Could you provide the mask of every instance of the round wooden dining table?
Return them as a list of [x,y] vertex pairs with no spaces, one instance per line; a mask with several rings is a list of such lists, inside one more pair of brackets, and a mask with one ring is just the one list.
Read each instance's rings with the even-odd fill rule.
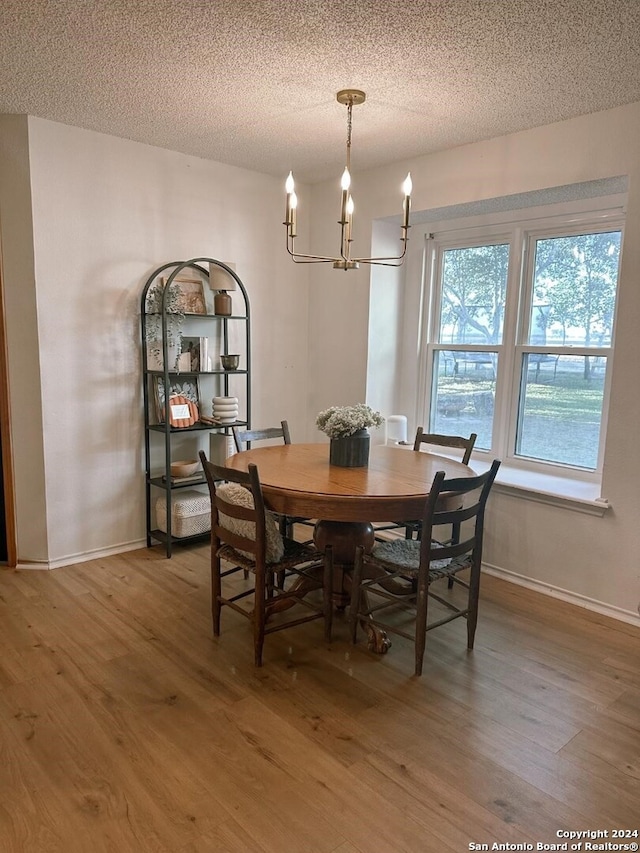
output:
[[316,544],[323,546],[328,541],[334,546],[334,558],[340,562],[351,562],[356,544],[373,545],[373,522],[389,522],[421,518],[432,481],[437,471],[445,471],[446,477],[471,477],[476,472],[461,462],[431,453],[403,449],[396,446],[380,445],[371,447],[369,462],[366,467],[346,468],[329,464],[329,445],[320,443],[294,444],[255,448],[238,453],[226,460],[227,467],[246,472],[252,463],[257,466],[266,504],[269,509],[284,515],[318,519],[315,536]]
[[[334,568],[333,586],[335,603],[344,609],[349,599],[350,573],[358,544],[370,551],[375,541],[374,522],[395,522],[421,519],[426,499],[436,473],[443,470],[448,479],[475,476],[473,469],[456,460],[423,451],[417,452],[395,446],[381,445],[371,447],[369,461],[367,467],[345,468],[329,464],[329,444],[311,443],[265,446],[240,452],[227,459],[225,465],[230,468],[246,472],[250,463],[257,466],[266,506],[278,514],[315,520],[314,541],[319,550],[324,551],[327,545],[331,545]],[[390,645],[384,632],[371,631],[370,647],[382,654]],[[302,597],[306,590],[300,589],[298,593]]]

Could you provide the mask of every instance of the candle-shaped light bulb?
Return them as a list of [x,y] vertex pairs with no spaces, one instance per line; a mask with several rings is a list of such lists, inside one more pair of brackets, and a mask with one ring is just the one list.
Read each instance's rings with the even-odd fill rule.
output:
[[291,226],[291,198],[294,193],[294,180],[291,170],[285,182],[286,199],[285,226]]
[[346,166],[341,179],[341,187],[343,191],[349,190],[351,180],[349,171]]
[[354,204],[352,196],[349,194],[346,206],[346,216],[345,237],[347,242],[351,241],[352,227],[352,216],[354,209]]
[[402,226],[405,230],[405,240],[406,238],[406,231],[409,227],[409,220],[411,204],[411,200],[412,182],[410,173],[409,172],[403,184],[403,191],[405,195],[403,206],[403,224]]

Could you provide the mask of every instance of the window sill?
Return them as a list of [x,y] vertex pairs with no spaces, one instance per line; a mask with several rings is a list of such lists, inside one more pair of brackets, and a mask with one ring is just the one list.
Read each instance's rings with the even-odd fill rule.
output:
[[[569,476],[564,477],[538,472],[527,471],[503,464],[500,468],[493,488],[496,492],[513,497],[537,502],[592,515],[602,517],[610,507],[609,500],[600,497],[600,483],[583,481]],[[479,460],[472,459],[471,466],[478,472],[488,469],[489,465]]]
[[[568,476],[563,477],[525,470],[503,463],[500,468],[493,488],[496,492],[517,498],[550,505],[595,516],[602,517],[611,506],[607,499],[600,497],[601,483],[589,482]],[[483,473],[490,467],[491,461],[487,456],[477,456],[473,454],[470,465],[478,473]],[[459,460],[459,456],[440,449],[438,455]],[[398,447],[412,450],[412,445],[407,443]]]

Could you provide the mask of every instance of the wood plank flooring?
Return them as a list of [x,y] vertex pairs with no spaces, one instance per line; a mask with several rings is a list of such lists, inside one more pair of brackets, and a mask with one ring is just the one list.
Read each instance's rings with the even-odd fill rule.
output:
[[324,645],[320,621],[267,637],[263,669],[254,669],[249,623],[225,609],[221,639],[211,638],[208,547],[177,548],[169,561],[157,547],[48,572],[0,570],[0,852],[5,853],[167,853],[441,853],[474,849],[471,844],[561,844],[558,831],[640,829],[640,630],[484,575],[475,651],[467,654],[465,624],[461,619],[428,634],[423,678],[414,678],[411,644],[396,636],[386,657],[371,655],[364,642],[351,646],[344,616],[336,615],[332,645]]

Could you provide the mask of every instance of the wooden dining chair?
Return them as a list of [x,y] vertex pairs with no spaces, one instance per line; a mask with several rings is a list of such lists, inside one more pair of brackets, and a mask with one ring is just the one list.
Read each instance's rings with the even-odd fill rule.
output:
[[[291,437],[287,420],[282,420],[280,427],[273,427],[242,430],[237,427],[232,427],[232,431],[237,452],[245,451],[252,442],[281,439],[285,445],[291,445]],[[279,523],[282,534],[293,538],[295,525],[299,524],[314,527],[316,522],[310,518],[279,515]]]
[[[468,438],[462,436],[431,433],[425,433],[422,427],[417,428],[414,444],[414,451],[419,452],[424,445],[437,449],[441,448],[462,450],[461,462],[468,466],[477,437],[477,433],[471,433]],[[419,520],[405,524],[405,538],[421,538],[421,524]],[[453,524],[448,539],[441,540],[442,544],[459,541],[460,531],[458,525]],[[440,509],[455,508],[455,497],[448,496],[441,499]],[[449,577],[448,584],[449,588],[453,588],[453,579]]]
[[[413,450],[419,453],[424,446],[430,447],[462,450],[461,462],[465,465],[469,464],[472,453],[477,437],[477,433],[471,433],[468,438],[463,436],[432,433],[425,433],[422,427],[417,427]],[[405,538],[421,538],[421,526],[420,521],[405,524]],[[454,524],[451,531],[451,541],[459,541],[459,530]],[[452,498],[442,498],[444,502]],[[441,501],[441,509],[445,508]],[[454,508],[450,503],[448,508]]]
[[[325,555],[316,549],[282,536],[272,515],[265,507],[258,470],[255,465],[248,465],[247,473],[211,463],[201,450],[200,457],[211,496],[211,570],[213,633],[217,638],[220,634],[222,607],[229,607],[251,621],[253,626],[255,666],[262,666],[264,640],[268,634],[318,619],[323,619],[325,640],[330,641],[332,618],[332,570],[330,548]],[[284,615],[294,606],[300,614],[300,606],[309,612],[305,615],[287,620]],[[308,594],[317,590],[322,593],[320,602]],[[248,572],[248,578],[242,578],[241,572]],[[283,581],[277,585],[279,575]]]
[[[462,454],[460,461],[468,466],[477,437],[477,433],[471,433],[469,437],[432,433],[425,433],[423,427],[418,427],[415,436],[413,449],[416,453],[421,451],[425,445],[435,448],[443,448],[461,450]],[[421,538],[421,520],[400,521],[376,526],[376,534],[383,530],[403,529],[405,538]],[[451,540],[455,540],[459,535],[459,531],[452,527],[451,534]]]
[[[422,674],[427,631],[461,617],[467,619],[467,648],[473,649],[478,613],[485,506],[500,464],[500,460],[495,460],[485,474],[468,478],[446,479],[443,470],[437,473],[432,484],[421,522],[423,539],[395,539],[376,544],[369,555],[358,545],[352,576],[351,602],[349,616],[353,643],[357,640],[358,625],[362,622],[412,640],[414,644],[416,676]],[[455,525],[462,533],[459,541],[443,544],[435,540],[434,527]],[[445,578],[467,591],[462,603],[457,595],[457,590],[438,589],[436,584]],[[436,601],[440,606],[440,613],[429,621],[429,601]],[[450,494],[456,494],[456,508],[448,509],[444,500]],[[406,609],[413,611],[414,622],[406,623]]]

